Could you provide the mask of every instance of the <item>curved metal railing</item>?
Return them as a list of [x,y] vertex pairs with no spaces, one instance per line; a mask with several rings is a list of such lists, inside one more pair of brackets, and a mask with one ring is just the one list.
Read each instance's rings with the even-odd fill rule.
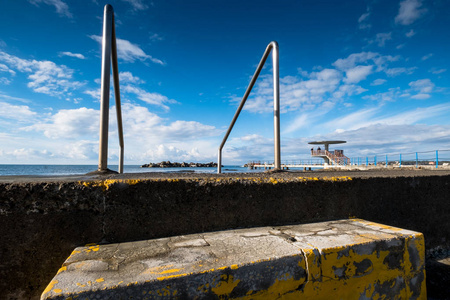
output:
[[107,4],[104,8],[103,37],[102,40],[102,61],[101,84],[101,97],[99,147],[99,163],[97,172],[102,173],[113,172],[107,168],[109,113],[110,69],[112,64],[112,68],[117,118],[120,151],[119,162],[119,173],[123,173],[124,146],[120,94],[119,79],[119,75],[117,57],[117,50],[115,30],[114,19],[114,13],[112,5]]
[[280,137],[280,121],[279,88],[279,55],[278,44],[276,41],[272,41],[268,45],[258,66],[253,76],[245,93],[237,110],[225,135],[221,144],[218,150],[218,173],[221,173],[222,154],[222,150],[232,129],[253,87],[271,51],[273,50],[272,54],[273,62],[273,79],[274,101],[274,170],[281,170]]

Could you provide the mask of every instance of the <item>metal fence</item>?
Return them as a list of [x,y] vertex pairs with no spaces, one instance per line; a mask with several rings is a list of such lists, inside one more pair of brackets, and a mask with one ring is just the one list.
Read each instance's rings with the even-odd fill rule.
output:
[[[431,151],[399,153],[379,154],[363,156],[350,157],[348,166],[377,167],[425,167],[437,168],[440,167],[450,167],[450,150],[433,150]],[[282,165],[317,166],[325,166],[325,160],[312,158],[310,159],[306,159],[286,160],[282,161]],[[250,165],[255,164],[260,165],[273,165],[273,161],[252,161],[247,164]]]
[[436,169],[440,166],[450,166],[450,150],[433,150],[431,151],[414,152],[391,154],[379,154],[375,155],[354,157],[350,158],[351,165],[366,166],[382,166],[386,167],[390,166],[397,167],[408,166],[412,167],[427,166],[434,166]]

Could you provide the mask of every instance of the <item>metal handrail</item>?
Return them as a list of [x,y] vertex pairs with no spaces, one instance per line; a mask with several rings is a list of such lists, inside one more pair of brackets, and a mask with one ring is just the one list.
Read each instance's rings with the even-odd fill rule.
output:
[[275,40],[269,43],[255,72],[243,97],[239,106],[224,137],[222,142],[218,150],[218,173],[221,173],[222,154],[222,150],[233,127],[249,95],[272,49],[273,49],[272,55],[273,63],[273,78],[274,100],[274,170],[281,170],[280,138],[280,121],[279,88],[279,55],[278,44]]
[[124,146],[122,122],[118,66],[117,57],[117,50],[115,28],[113,7],[107,3],[104,8],[103,36],[102,41],[102,60],[101,83],[101,103],[100,116],[99,159],[98,172],[103,173],[113,172],[107,168],[108,139],[109,113],[110,69],[110,65],[112,65],[113,78],[117,118],[120,150],[119,163],[119,169],[118,173],[123,173]]

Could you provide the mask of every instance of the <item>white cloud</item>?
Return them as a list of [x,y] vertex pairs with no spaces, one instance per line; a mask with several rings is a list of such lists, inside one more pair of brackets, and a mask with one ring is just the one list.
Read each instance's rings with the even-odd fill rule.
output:
[[400,24],[403,25],[410,25],[422,16],[423,16],[427,9],[423,8],[421,8],[422,4],[422,0],[405,0],[401,2],[400,1],[400,6],[398,15],[395,18],[395,22]]
[[[162,107],[165,110],[169,110],[169,106],[166,104],[174,104],[178,103],[176,100],[170,99],[167,97],[158,93],[154,93],[148,92],[137,85],[145,83],[145,81],[134,75],[128,71],[124,72],[120,72],[119,75],[121,98],[124,98],[126,94],[130,95],[131,94],[135,96],[139,99],[149,104],[150,104]],[[101,96],[101,89],[99,88],[92,90],[92,89],[84,91],[84,93],[89,95],[95,99],[100,100]],[[100,84],[100,80],[96,81],[96,83]],[[111,81],[111,87],[113,87],[113,83]],[[113,95],[112,91],[110,94]]]
[[[332,133],[316,137],[315,139],[332,139],[345,140],[348,142],[341,147],[345,149],[345,153],[348,157],[369,156],[379,155],[378,159],[384,159],[386,154],[389,154],[388,160],[399,160],[399,153],[403,153],[403,160],[408,159],[415,159],[415,152],[434,150],[439,148],[449,149],[450,143],[448,137],[450,134],[450,126],[442,125],[406,124],[391,125],[387,124],[372,124],[365,127],[352,130],[346,130]],[[419,153],[419,159],[427,155],[424,153]],[[406,156],[405,153],[412,153],[410,157]],[[305,145],[305,152],[308,152],[307,145]],[[434,155],[434,151],[430,156]]]
[[61,57],[62,56],[67,56],[81,59],[85,59],[85,56],[81,54],[77,53],[67,52],[59,52],[59,56]]
[[416,32],[412,29],[406,33],[405,36],[409,38],[410,38],[416,34]]
[[364,96],[361,98],[374,101],[386,102],[384,101],[394,101],[400,97],[402,96],[401,92],[399,88],[389,88],[387,92],[383,92]]
[[11,152],[7,152],[6,154],[11,156],[20,161],[33,161],[31,162],[41,161],[43,157],[48,158],[52,158],[53,154],[47,150],[38,150],[30,148],[19,148],[21,149],[16,149]]
[[384,84],[384,83],[388,81],[384,79],[378,79],[374,80],[371,84],[372,86],[376,86]]
[[361,23],[367,20],[370,15],[370,13],[368,12],[363,14],[359,17],[358,22],[359,23]]
[[33,102],[27,99],[16,97],[11,96],[4,94],[0,93],[0,98],[4,99],[17,101],[25,103],[30,103]]
[[[123,125],[125,144],[125,160],[129,163],[142,163],[147,162],[151,152],[161,160],[167,160],[167,155],[173,155],[177,160],[197,157],[197,161],[215,157],[218,143],[214,139],[223,132],[212,126],[193,121],[180,120],[168,121],[151,112],[145,107],[125,102],[122,106]],[[95,161],[98,154],[99,111],[83,107],[76,109],[60,110],[44,119],[32,125],[21,127],[21,131],[43,133],[43,137],[35,133],[32,137],[38,141],[39,147],[45,146],[47,150],[60,160]],[[114,106],[110,108],[109,143],[109,160],[117,160],[118,151],[117,134],[117,123]],[[156,145],[163,145],[156,154],[155,150]]]
[[[117,52],[118,58],[123,60],[127,62],[133,62],[136,60],[144,61],[149,60],[156,64],[165,65],[164,62],[147,54],[137,45],[125,40],[117,38],[116,40],[117,44]],[[95,35],[88,36],[99,43],[102,43],[102,37]]]
[[426,55],[421,58],[422,61],[427,60],[433,56],[433,53],[430,53]]
[[95,136],[98,134],[99,126],[99,112],[93,109],[83,108],[76,109],[60,110],[49,118],[46,122],[40,122],[22,129],[29,131],[42,131],[46,137],[54,139],[76,139],[81,136]]
[[358,20],[359,25],[359,29],[366,29],[371,28],[371,26],[368,22],[368,20],[371,14],[368,8],[367,11],[367,12],[361,15]]
[[152,147],[145,152],[144,156],[145,162],[175,161],[180,162],[194,162],[203,161],[208,158],[211,160],[215,159],[215,157],[207,156],[206,158],[204,154],[200,153],[198,148],[182,149],[178,147],[171,145],[168,146],[161,144],[156,146]]
[[60,0],[29,0],[29,2],[37,6],[39,5],[37,4],[43,3],[55,7],[58,14],[62,16],[67,16],[65,17],[71,18],[73,17],[69,10],[69,8],[67,4],[64,1]]
[[9,79],[4,77],[0,77],[0,84],[4,85],[8,85],[11,83],[11,79],[10,81]]
[[158,93],[154,93],[148,92],[138,87],[131,85],[126,85],[120,88],[125,93],[130,93],[136,95],[138,99],[139,99],[149,104],[159,106],[166,110],[169,110],[169,107],[165,104],[171,104],[178,103],[174,100],[170,99],[167,97]]
[[411,97],[411,98],[421,100],[427,99],[431,97],[430,93],[432,93],[435,86],[431,81],[430,79],[419,79],[421,80],[414,81],[409,83],[409,87],[410,85],[412,91],[418,93],[412,96]]
[[16,72],[12,70],[5,65],[4,64],[0,64],[0,72],[5,72],[9,73],[13,76],[17,75],[16,74]]
[[395,114],[387,117],[383,109],[382,111],[383,104],[379,105],[379,106],[371,108],[367,108],[356,111],[347,115],[336,118],[324,124],[324,126],[330,130],[341,129],[345,131],[348,130],[355,130],[366,127],[376,125],[410,125],[426,119],[434,118],[438,116],[446,115],[450,110],[450,104],[441,104],[423,108],[419,108],[408,111]]
[[343,80],[347,83],[357,83],[361,81],[366,79],[368,75],[372,73],[373,66],[369,65],[367,66],[357,66],[353,68],[346,71],[346,78]]
[[430,72],[434,74],[439,74],[443,73],[447,71],[447,69],[433,69],[428,72]]
[[34,62],[35,72],[27,77],[31,80],[27,86],[33,89],[35,92],[47,94],[53,96],[62,96],[66,94],[69,90],[79,88],[85,84],[75,81],[70,81],[71,77],[72,79],[73,70],[63,65],[58,66],[54,63],[50,61],[38,61]]
[[[324,69],[318,72],[313,72],[308,75],[309,78],[305,79],[289,76],[280,79],[280,99],[284,99],[280,103],[282,112],[297,110],[301,107],[308,107],[312,108],[321,103],[325,100],[326,96],[336,91],[342,79],[342,73],[334,69]],[[272,76],[261,76],[248,100],[244,109],[249,111],[262,113],[263,112],[269,112],[273,110],[273,99]]]
[[160,41],[164,39],[164,38],[156,33],[154,33],[150,35],[149,38],[150,41]]
[[64,96],[71,90],[77,89],[84,85],[84,83],[72,80],[73,70],[63,65],[58,65],[50,61],[42,61],[22,59],[4,52],[0,51],[0,60],[9,65],[9,67],[25,73],[31,73],[28,77],[29,81],[27,85],[30,88],[35,92],[60,97]]
[[82,93],[84,93],[91,96],[93,98],[98,100],[99,102],[101,98],[101,90],[99,87],[98,89],[92,90],[87,90]]
[[390,68],[385,70],[386,75],[390,76],[391,77],[400,76],[398,75],[405,74],[410,75],[418,68],[414,67],[407,68],[403,67],[399,67],[395,68]]
[[133,76],[131,72],[125,71],[127,72],[120,72],[119,75],[119,79],[120,83],[130,83],[141,84],[146,82],[142,80],[139,77],[135,76]]
[[362,52],[356,53],[350,55],[346,58],[336,60],[332,65],[338,69],[344,71],[351,69],[358,65],[365,64],[374,63],[376,67],[375,71],[377,72],[386,69],[388,63],[391,62],[398,61],[400,57],[398,56],[392,56],[388,55],[384,56],[378,53],[370,52]]
[[375,42],[376,42],[379,47],[384,47],[387,40],[392,40],[392,32],[388,32],[390,33],[380,33],[376,34]]
[[78,161],[94,160],[98,157],[99,145],[98,141],[84,140],[79,140],[81,141],[76,141],[72,143],[67,143],[64,147],[64,153],[58,154],[61,156]]
[[130,4],[131,4],[134,10],[144,10],[148,9],[148,5],[145,4],[143,0],[121,0]]
[[19,122],[30,122],[32,118],[36,117],[36,112],[31,111],[29,107],[30,106],[20,105],[12,105],[8,103],[4,102],[0,102],[0,114],[1,118],[5,118],[15,120]]

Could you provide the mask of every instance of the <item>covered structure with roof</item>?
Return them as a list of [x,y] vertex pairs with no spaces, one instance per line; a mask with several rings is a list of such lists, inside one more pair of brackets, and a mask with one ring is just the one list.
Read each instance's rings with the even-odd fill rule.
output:
[[[307,144],[315,145],[319,145],[319,147],[315,150],[313,147],[311,150],[311,155],[314,157],[320,157],[324,159],[327,164],[331,165],[350,165],[350,159],[344,155],[344,150],[337,150],[329,151],[329,145],[334,144],[341,144],[346,143],[346,141],[338,140],[328,140],[326,141],[316,141],[310,142]],[[321,150],[320,145],[324,145],[324,149]]]

